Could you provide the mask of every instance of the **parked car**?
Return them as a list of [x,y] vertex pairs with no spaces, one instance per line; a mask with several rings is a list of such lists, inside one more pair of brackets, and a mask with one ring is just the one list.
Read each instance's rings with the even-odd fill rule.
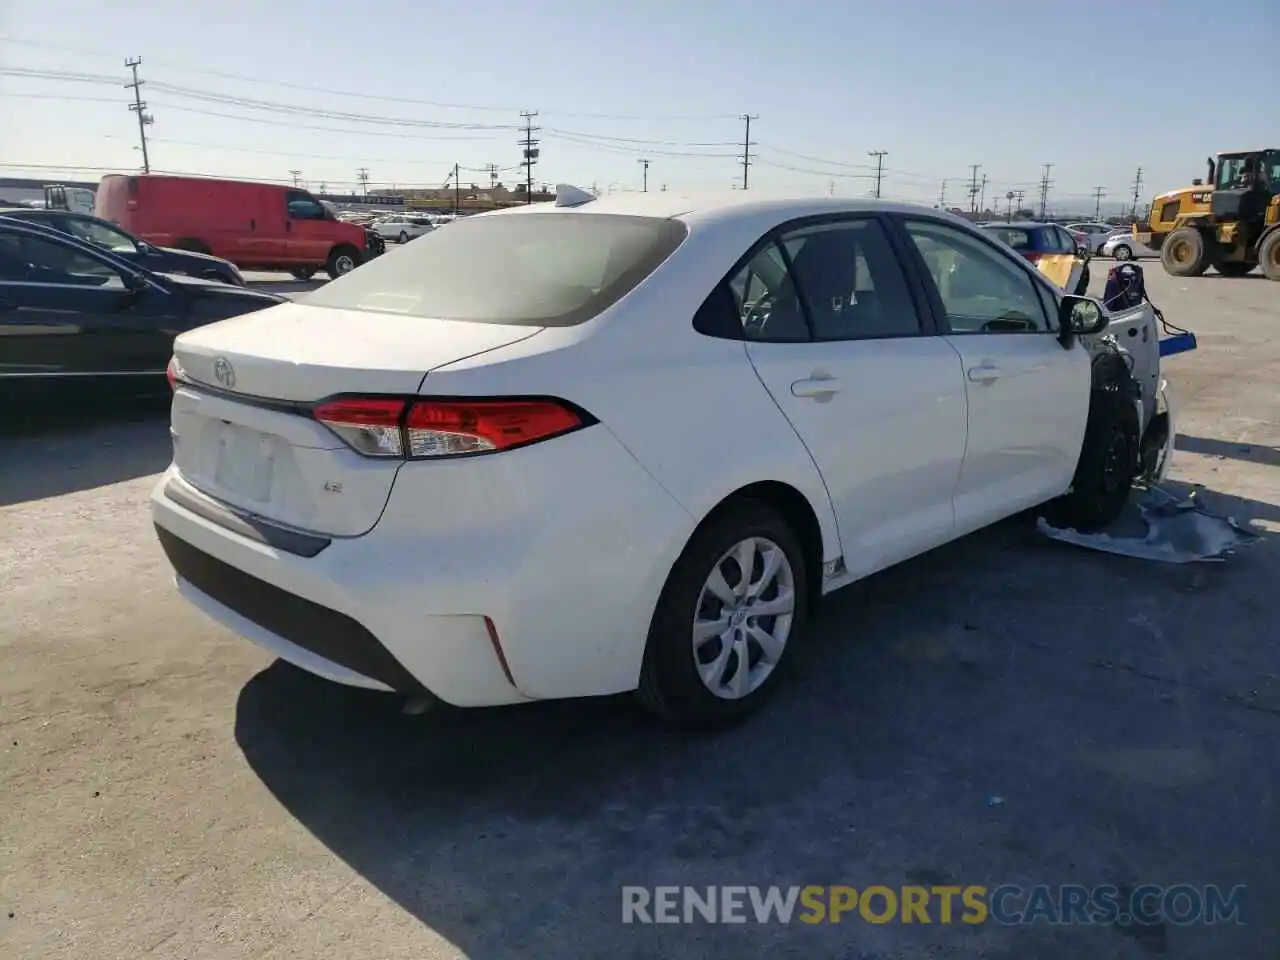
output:
[[1083,241],[1090,254],[1097,255],[1104,240],[1115,234],[1118,228],[1113,225],[1096,222],[1068,223],[1065,228],[1076,238]]
[[67,400],[90,392],[115,396],[166,392],[165,373],[175,334],[211,322],[281,303],[284,298],[239,286],[155,273],[61,232],[42,226],[0,218],[0,394],[11,401]]
[[1047,502],[1060,523],[1093,530],[1118,515],[1141,463],[1166,463],[1173,430],[1162,399],[1154,314],[1138,312],[1145,336],[1123,337],[1129,357],[1100,332],[1116,321],[1096,301],[1067,294],[990,233],[935,209],[870,200],[703,200],[660,192],[597,198],[563,187],[556,202],[465,218],[290,303],[178,336],[173,363],[175,459],[152,493],[153,520],[182,594],[208,615],[300,667],[342,683],[469,707],[636,691],[646,705],[673,722],[706,725],[742,716],[769,696],[819,596],[1005,517]]
[[282,185],[193,177],[147,174],[104,176],[97,192],[94,213],[154,245],[210,254],[226,259],[242,269],[287,271],[300,279],[308,279],[318,270],[325,269],[331,277],[341,276],[385,250],[385,243],[377,234],[362,227],[338,220],[332,211],[306,191]]
[[123,260],[157,272],[189,275],[240,286],[245,286],[245,279],[233,263],[211,255],[176,249],[157,247],[128,233],[112,223],[91,215],[52,210],[18,209],[0,209],[0,216],[51,228],[99,246]]
[[1156,258],[1160,257],[1160,252],[1138,241],[1131,231],[1124,231],[1115,233],[1106,239],[1101,247],[1100,255],[1104,257],[1112,257],[1118,260],[1126,260],[1142,258]]
[[409,215],[405,216],[395,216],[374,222],[371,226],[384,240],[389,239],[396,240],[401,243],[405,243],[414,238],[422,236],[434,229],[435,225],[428,217]]
[[1087,291],[1091,278],[1088,262],[1088,251],[1061,226],[1051,223],[1012,222],[1007,223],[992,222],[982,225],[982,229],[993,235],[1036,266],[1038,270],[1056,284],[1071,293],[1082,295]]

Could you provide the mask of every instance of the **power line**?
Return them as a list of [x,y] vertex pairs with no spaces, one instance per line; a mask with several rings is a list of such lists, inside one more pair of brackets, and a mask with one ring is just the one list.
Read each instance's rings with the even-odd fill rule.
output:
[[149,159],[146,136],[146,127],[154,122],[154,118],[145,112],[146,103],[140,98],[140,88],[145,81],[139,80],[137,71],[142,62],[141,56],[125,60],[125,66],[132,71],[132,82],[124,85],[125,89],[133,88],[134,94],[134,102],[128,106],[129,110],[136,113],[138,120],[139,132],[143,161],[143,173],[150,173]]
[[744,112],[740,117],[745,123],[745,129],[743,143],[743,151],[741,156],[742,176],[742,190],[748,189],[748,174],[752,159],[750,148],[754,145],[750,139],[750,127],[753,119],[758,119],[758,115],[752,115]]
[[887,155],[887,151],[879,150],[868,152],[868,156],[875,158],[876,164],[874,193],[874,197],[878,199],[881,195],[881,186],[883,171],[883,158]]
[[537,145],[540,141],[533,137],[533,133],[541,128],[532,126],[532,119],[538,115],[537,111],[521,111],[520,115],[524,121],[524,138],[518,142],[522,147],[522,155],[526,176],[526,204],[532,204],[532,169],[539,159],[540,151]]

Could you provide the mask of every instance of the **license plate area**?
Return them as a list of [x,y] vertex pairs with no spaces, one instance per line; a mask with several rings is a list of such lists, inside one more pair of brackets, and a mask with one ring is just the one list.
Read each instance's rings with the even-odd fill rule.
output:
[[214,477],[215,484],[233,498],[259,504],[270,503],[275,476],[278,451],[275,439],[269,435],[243,426],[224,422],[219,425]]

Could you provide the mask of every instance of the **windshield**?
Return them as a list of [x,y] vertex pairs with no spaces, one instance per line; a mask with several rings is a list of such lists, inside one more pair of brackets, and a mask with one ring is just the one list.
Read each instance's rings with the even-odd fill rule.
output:
[[604,214],[535,212],[473,217],[455,221],[447,231],[430,231],[410,244],[368,263],[297,300],[308,305],[451,320],[541,326],[570,326],[594,317],[635,287],[678,247],[688,232],[679,220]]

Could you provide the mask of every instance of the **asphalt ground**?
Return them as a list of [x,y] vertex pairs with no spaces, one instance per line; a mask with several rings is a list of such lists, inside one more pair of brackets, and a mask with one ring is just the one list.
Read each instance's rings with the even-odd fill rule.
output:
[[[1171,320],[1197,332],[1201,349],[1165,362],[1182,406],[1172,486],[1260,529],[1263,538],[1224,563],[1178,567],[1135,561],[1047,541],[1020,516],[849,588],[826,602],[787,686],[758,719],[719,736],[685,737],[655,725],[623,698],[409,717],[392,698],[333,686],[275,661],[179,601],[150,525],[146,496],[170,456],[164,412],[145,405],[45,423],[0,441],[0,958],[405,958],[923,958],[1276,958],[1280,934],[1280,818],[1278,810],[1280,507],[1280,285],[1259,278],[1172,280],[1152,265],[1148,288]],[[622,886],[1031,885],[1246,885],[1242,924],[942,924],[870,923],[854,912],[837,924],[623,924]]]

